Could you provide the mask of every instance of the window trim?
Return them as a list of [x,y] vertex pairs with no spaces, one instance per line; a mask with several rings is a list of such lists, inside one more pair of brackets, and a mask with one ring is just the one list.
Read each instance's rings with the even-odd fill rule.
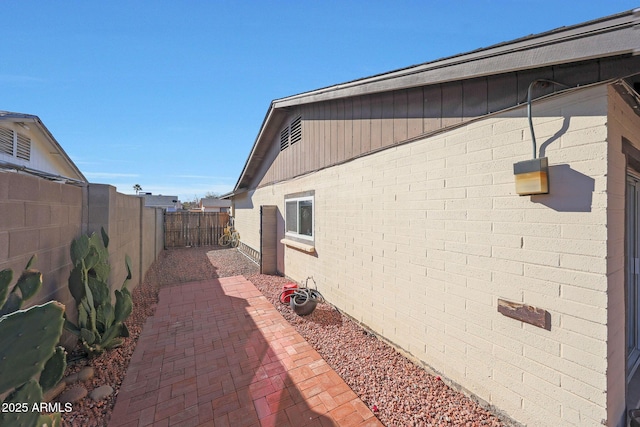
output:
[[[313,191],[296,193],[285,195],[284,200],[285,237],[286,239],[305,244],[313,244],[315,241],[315,192]],[[299,232],[300,221],[299,208],[299,202],[311,200],[311,210],[312,214],[311,223],[311,236],[301,234],[297,232],[288,231],[287,220],[287,211],[286,213],[287,203],[296,202],[296,220],[297,222],[296,227]]]

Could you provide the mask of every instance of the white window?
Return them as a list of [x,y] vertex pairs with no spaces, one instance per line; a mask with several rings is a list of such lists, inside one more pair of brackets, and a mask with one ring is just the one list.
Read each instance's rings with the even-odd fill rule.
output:
[[302,193],[306,195],[295,195],[285,196],[285,218],[286,236],[289,238],[301,239],[305,241],[314,241],[314,194]]

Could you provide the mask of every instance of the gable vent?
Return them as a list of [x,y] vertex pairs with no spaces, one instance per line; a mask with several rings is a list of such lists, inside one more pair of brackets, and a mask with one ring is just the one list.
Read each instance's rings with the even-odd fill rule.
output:
[[290,132],[291,134],[291,140],[290,144],[292,145],[302,140],[302,119],[300,115],[299,117],[294,120],[291,124],[290,128],[291,128]]
[[0,153],[4,154],[13,155],[13,130],[0,127]]
[[281,131],[280,138],[280,151],[282,151],[288,147],[289,143],[289,127],[287,126]]
[[26,160],[30,160],[30,156],[31,142],[30,138],[27,137],[18,133],[17,138],[17,148],[16,157],[20,159]]

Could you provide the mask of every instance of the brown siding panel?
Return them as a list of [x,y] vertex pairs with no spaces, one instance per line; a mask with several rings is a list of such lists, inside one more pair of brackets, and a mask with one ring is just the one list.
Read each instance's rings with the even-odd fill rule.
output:
[[352,154],[354,157],[359,155],[363,153],[361,141],[362,135],[362,97],[357,97],[353,99],[352,110]]
[[337,123],[338,117],[338,107],[337,103],[333,102],[330,106],[330,153],[329,164],[333,164],[337,161],[338,157],[338,127]]
[[[518,79],[518,99],[520,103],[527,102],[527,94],[528,88],[531,82],[538,79],[547,79],[554,80],[553,71],[550,69],[541,70],[538,69],[532,70],[521,71],[517,73]],[[537,87],[533,93],[533,99],[546,94],[552,93],[553,89],[552,87],[546,88]]]
[[324,151],[324,159],[323,166],[331,165],[331,107],[329,102],[324,104],[324,113],[323,115],[324,119],[324,123],[322,139],[323,143]]
[[325,162],[325,152],[326,148],[325,139],[325,127],[324,104],[319,104],[316,109],[317,117],[317,127],[316,131],[317,135],[318,153],[318,157],[316,161],[319,168],[323,167],[326,163]]
[[292,163],[293,170],[291,175],[294,176],[300,174],[301,170],[302,170],[301,163],[303,150],[301,148],[301,142],[299,142],[290,147],[292,159],[291,165]]
[[445,127],[460,123],[462,120],[462,112],[463,94],[461,82],[452,82],[442,86],[442,126]]
[[354,128],[353,119],[353,99],[345,99],[344,104],[344,152],[345,160],[353,157],[353,126]]
[[382,132],[381,128],[382,110],[382,99],[380,95],[376,94],[371,96],[371,119],[370,123],[371,141],[371,150],[379,149],[382,145]]
[[491,76],[487,79],[488,95],[488,112],[494,112],[499,111],[510,106],[516,105],[519,102],[518,97],[518,79],[516,73],[510,73],[498,76]]
[[[386,91],[299,105],[295,110],[277,110],[278,123],[286,116],[283,126],[302,114],[303,139],[280,153],[279,131],[269,137],[272,144],[258,174],[253,179],[263,184],[286,179],[325,167],[472,119],[526,102],[528,87],[532,81],[542,79],[553,80],[571,86],[599,81],[611,75],[621,75],[619,69],[633,71],[640,63],[640,57],[608,58],[576,64],[564,64],[434,85],[428,85],[393,91]],[[534,98],[551,93],[560,87],[538,85],[533,92]]]
[[381,136],[382,146],[385,147],[391,145],[393,142],[394,111],[393,104],[393,93],[382,93],[382,109],[381,132]]
[[370,97],[360,97],[361,107],[361,127],[360,125],[361,137],[360,141],[361,147],[361,152],[364,153],[371,151],[371,108]]
[[462,86],[463,90],[463,117],[466,119],[477,117],[487,114],[488,105],[487,98],[487,82],[485,78],[481,78],[468,81],[464,81]]
[[[600,67],[598,63],[594,62],[590,62],[587,64],[583,63],[573,64],[561,64],[553,67],[553,80],[556,82],[571,86],[588,84],[599,79]],[[556,90],[563,88],[561,87],[556,87]]]
[[337,100],[336,103],[336,110],[337,114],[336,121],[336,134],[337,156],[333,161],[340,162],[345,160],[345,106],[343,100]]
[[435,86],[431,86],[424,88],[424,117],[423,128],[425,133],[434,131],[440,129],[442,126],[442,89],[440,84]]
[[394,123],[393,132],[394,130],[393,142],[395,143],[406,140],[408,136],[408,96],[407,91],[398,91],[394,93]]
[[415,137],[423,133],[423,88],[416,88],[408,91],[408,99],[407,114],[408,120],[407,127],[407,137],[410,138]]

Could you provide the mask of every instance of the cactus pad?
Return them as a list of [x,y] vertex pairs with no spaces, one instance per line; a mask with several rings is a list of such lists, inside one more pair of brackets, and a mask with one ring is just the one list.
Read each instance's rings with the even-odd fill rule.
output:
[[53,354],[57,343],[62,332],[64,306],[56,301],[52,301],[45,304],[14,312],[0,319],[0,373],[0,394],[5,392],[26,382],[43,369],[46,362]]
[[20,411],[12,412],[0,412],[0,426],[25,427],[31,427],[35,426],[37,421],[40,416],[39,412],[32,411],[33,404],[41,402],[43,398],[41,389],[39,385],[35,380],[31,379],[13,392],[7,398],[3,403],[14,403],[20,405],[27,404],[27,407],[19,406]]
[[23,301],[29,299],[35,295],[39,291],[42,286],[42,275],[39,271],[30,269],[23,272],[17,282],[17,287],[20,289]]
[[55,386],[60,380],[64,374],[66,367],[66,350],[62,347],[56,347],[54,354],[49,359],[46,363],[43,371],[40,376],[39,383],[43,391],[46,392]]

